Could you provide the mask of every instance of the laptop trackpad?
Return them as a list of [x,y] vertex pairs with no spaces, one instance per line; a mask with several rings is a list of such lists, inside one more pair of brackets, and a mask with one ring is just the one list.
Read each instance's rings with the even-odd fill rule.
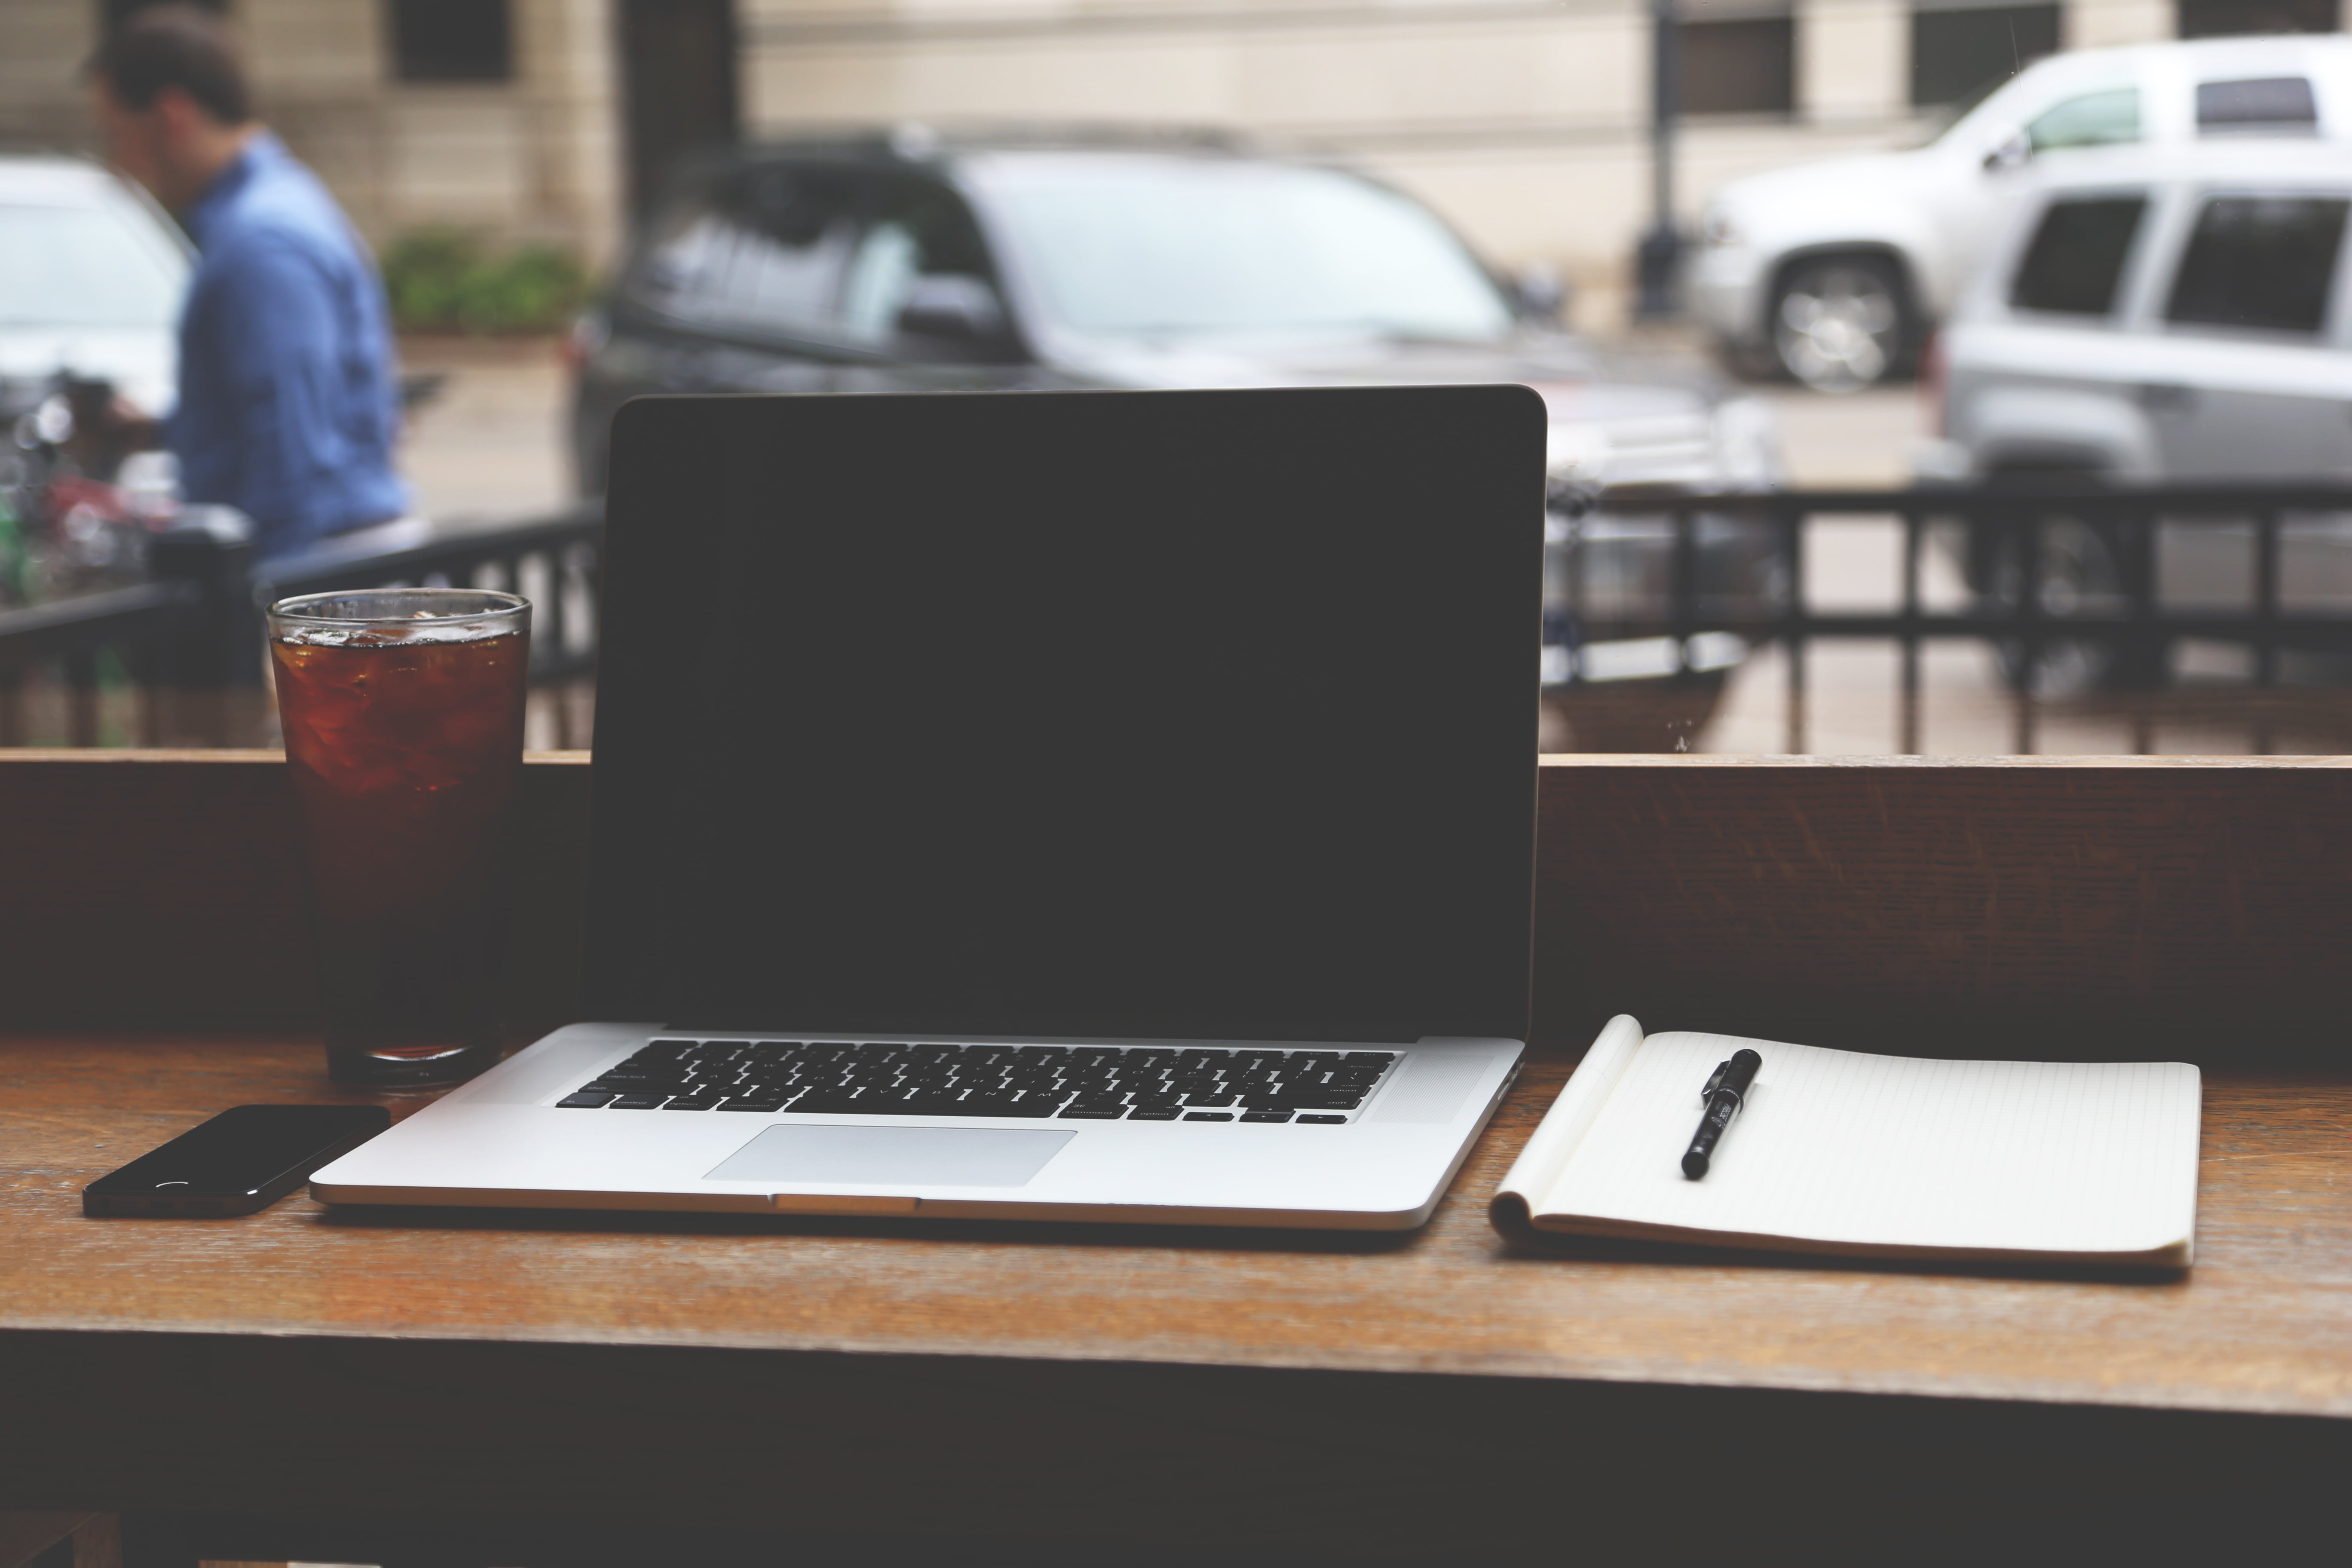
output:
[[704,1179],[787,1184],[857,1184],[1013,1188],[1025,1184],[1075,1135],[1076,1131],[788,1124],[770,1127],[710,1172]]

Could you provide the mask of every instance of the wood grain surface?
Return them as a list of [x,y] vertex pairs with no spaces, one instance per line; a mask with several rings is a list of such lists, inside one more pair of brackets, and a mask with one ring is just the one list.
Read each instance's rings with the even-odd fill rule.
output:
[[[2352,887],[2352,767],[2310,759],[1997,759],[1977,763],[1894,760],[1553,757],[1542,768],[1536,917],[1536,1037],[1551,1052],[1580,1050],[1609,1014],[1629,1010],[1645,1023],[1920,1055],[2352,1062],[2352,963],[2344,962],[2346,888]],[[0,821],[11,824],[6,900],[0,901],[0,992],[14,1026],[295,1029],[311,1018],[303,883],[281,763],[272,753],[0,753]],[[583,756],[537,757],[524,771],[508,996],[513,1027],[531,1034],[572,1018],[589,801]]]
[[[0,904],[0,1508],[511,1521],[588,1530],[672,1524],[950,1539],[1421,1552],[1438,1561],[1671,1561],[1659,1532],[1706,1475],[1754,1542],[1868,1552],[1932,1513],[1942,1540],[2107,1549],[2284,1542],[2337,1491],[2352,1443],[2352,1062],[2346,1058],[2345,887],[2352,885],[2352,768],[2271,760],[1854,764],[1715,759],[1551,759],[1540,795],[1536,1058],[1426,1230],[1402,1237],[719,1216],[331,1214],[299,1197],[246,1220],[85,1220],[82,1184],[231,1103],[343,1100],[306,1037],[300,876],[274,758],[138,755],[0,759],[9,897]],[[1512,1251],[1484,1223],[1483,1204],[1600,1017],[1621,1009],[1645,1022],[1890,1049],[2064,1057],[2180,1055],[2208,1070],[2198,1266],[2188,1277],[2132,1279],[1897,1270],[1570,1244],[1556,1253]],[[575,760],[527,769],[512,1016],[524,1028],[567,1017],[589,774]]]
[[1825,1467],[1867,1495],[1837,1516],[1862,1541],[1965,1486],[1975,1521],[2057,1520],[2050,1477],[2064,1472],[2083,1518],[2184,1518],[2162,1495],[2189,1468],[2308,1500],[2352,1448],[2352,1185],[2345,1181],[2352,1085],[2341,1073],[2219,1072],[2209,1079],[2198,1267],[2189,1277],[2129,1280],[1893,1271],[1607,1247],[1515,1253],[1484,1223],[1482,1205],[1565,1072],[1540,1063],[1515,1092],[1426,1230],[1402,1237],[810,1219],[416,1213],[341,1216],[298,1196],[254,1217],[206,1222],[84,1219],[80,1186],[229,1103],[341,1100],[307,1043],[248,1037],[15,1037],[0,1045],[0,1506],[624,1523],[668,1517],[712,1529],[794,1528],[1027,1539],[1112,1533],[1174,1485],[1222,1500],[1214,1518],[1171,1520],[1151,1539],[1504,1553],[1538,1550],[1571,1495],[1596,1562],[1639,1559],[1660,1478],[1717,1460],[1742,1476],[1735,1506],[1816,1546],[1829,1538],[1800,1505]]
[[306,1045],[221,1039],[13,1039],[0,1047],[0,1328],[379,1335],[596,1344],[625,1343],[1598,1379],[2352,1415],[2352,1184],[2346,1181],[2352,1087],[2342,1075],[2216,1075],[2210,1080],[2196,1270],[2189,1277],[2131,1282],[1880,1271],[1591,1249],[1561,1256],[1513,1253],[1486,1224],[1483,1203],[1561,1080],[1564,1068],[1538,1063],[1486,1134],[1428,1228],[1400,1237],[1028,1225],[331,1211],[298,1196],[255,1218],[212,1222],[84,1219],[78,1193],[88,1181],[229,1104],[341,1099]]
[[1903,759],[1548,758],[1540,796],[1536,1029],[1549,1045],[1580,1048],[1612,1012],[1632,1012],[1650,1028],[1693,1028],[1896,1054],[2070,1059],[2352,1062],[2352,768],[2335,759],[1990,759],[1977,763]]

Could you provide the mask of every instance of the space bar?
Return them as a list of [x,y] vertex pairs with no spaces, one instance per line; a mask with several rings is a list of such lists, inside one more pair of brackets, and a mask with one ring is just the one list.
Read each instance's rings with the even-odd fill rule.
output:
[[835,1090],[814,1090],[784,1108],[791,1114],[876,1114],[903,1116],[948,1116],[1034,1118],[1051,1117],[1058,1108],[1057,1100],[1047,1098],[959,1098],[951,1093],[923,1092],[881,1097]]

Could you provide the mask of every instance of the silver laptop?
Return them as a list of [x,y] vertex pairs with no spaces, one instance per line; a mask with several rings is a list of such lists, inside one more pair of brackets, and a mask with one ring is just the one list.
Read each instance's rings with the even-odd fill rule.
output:
[[1517,1069],[1529,999],[1545,423],[1540,399],[1518,386],[641,399],[619,412],[613,431],[581,1017],[318,1173],[312,1190],[329,1203],[893,1215],[1385,1229],[1423,1223]]

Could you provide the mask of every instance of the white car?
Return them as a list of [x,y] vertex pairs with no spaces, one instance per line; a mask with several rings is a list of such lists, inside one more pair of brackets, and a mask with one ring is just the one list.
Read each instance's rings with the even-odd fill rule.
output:
[[37,384],[60,373],[107,383],[141,412],[159,416],[169,412],[175,396],[176,323],[194,257],[184,238],[149,200],[102,168],[82,160],[52,156],[0,156],[0,384]]
[[2119,143],[2176,148],[2248,137],[2352,139],[2352,38],[2308,36],[2225,38],[2073,52],[2045,58],[2011,79],[1927,145],[1915,150],[1825,161],[1735,181],[1719,190],[1706,214],[1687,280],[1691,310],[1737,362],[1767,358],[1795,379],[1824,391],[1853,391],[1912,368],[1929,331],[1947,314],[2028,168],[2056,169]]

